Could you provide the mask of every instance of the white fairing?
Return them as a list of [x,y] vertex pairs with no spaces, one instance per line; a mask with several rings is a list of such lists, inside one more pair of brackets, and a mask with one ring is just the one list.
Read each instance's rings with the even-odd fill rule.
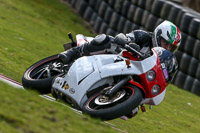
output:
[[[142,61],[131,61],[130,68],[127,68],[124,58],[118,55],[98,55],[92,56],[82,57],[76,60],[76,61],[71,67],[68,72],[64,77],[60,77],[56,78],[54,82],[52,87],[71,97],[72,98],[80,105],[80,103],[85,94],[86,94],[87,90],[91,89],[95,87],[101,86],[107,83],[111,85],[113,81],[112,77],[116,75],[139,75],[146,72],[155,66],[157,59],[157,57],[155,53],[154,55]],[[63,84],[68,84],[70,88],[65,88]],[[116,59],[120,59],[122,61],[115,62]]]
[[163,92],[156,96],[152,98],[147,98],[142,101],[142,104],[157,105],[160,104],[164,99],[166,91],[166,88]]

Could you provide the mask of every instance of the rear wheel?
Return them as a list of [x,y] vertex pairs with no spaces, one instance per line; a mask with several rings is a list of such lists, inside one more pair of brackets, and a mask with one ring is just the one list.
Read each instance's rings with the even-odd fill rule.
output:
[[141,103],[142,99],[142,94],[140,90],[135,86],[131,85],[127,85],[119,90],[112,98],[109,98],[102,93],[100,93],[100,92],[90,97],[85,103],[83,107],[83,112],[84,112],[92,116],[92,117],[96,117],[101,119],[108,120],[114,119],[120,117],[129,113]]
[[61,63],[58,62],[58,58],[57,55],[53,55],[53,56],[48,57],[37,62],[27,69],[24,74],[22,78],[22,83],[24,88],[28,88],[33,89],[38,91],[42,94],[46,94],[51,92],[51,88],[52,80],[58,75],[62,73],[61,70]]

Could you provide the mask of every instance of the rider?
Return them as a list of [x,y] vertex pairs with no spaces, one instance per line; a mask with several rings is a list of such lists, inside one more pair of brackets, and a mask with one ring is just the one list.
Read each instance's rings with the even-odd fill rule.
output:
[[[173,52],[174,54],[180,45],[181,41],[181,35],[180,31],[178,27],[172,23],[168,21],[165,21],[161,23],[161,24],[157,26],[153,33],[144,31],[142,30],[138,30],[132,31],[132,32],[125,35],[122,33],[119,34],[114,37],[103,34],[101,34],[95,37],[92,41],[76,47],[70,49],[66,51],[59,54],[58,57],[63,63],[63,64],[67,64],[82,56],[87,55],[91,55],[103,53],[109,53],[116,54],[120,52],[121,52],[120,46],[121,47],[125,44],[130,44],[130,46],[143,53],[147,53],[151,48],[156,47],[162,47],[166,49],[163,53],[165,53],[160,59],[165,65],[166,66],[172,66],[175,68],[167,68],[170,74],[168,75],[167,76],[166,82],[169,83],[172,79],[177,70],[177,65],[176,61],[172,56],[168,56],[171,50],[172,54]],[[135,108],[132,112],[120,118],[125,119],[131,118],[137,114],[139,108]],[[167,53],[167,49],[168,51],[169,53]],[[161,51],[163,51],[162,48]]]
[[67,64],[82,56],[87,55],[91,55],[103,53],[111,53],[116,54],[120,52],[121,51],[119,47],[122,44],[127,43],[125,44],[132,43],[131,46],[132,47],[141,52],[144,53],[148,52],[151,48],[159,46],[164,48],[172,52],[173,54],[177,50],[180,45],[181,41],[181,34],[179,28],[171,22],[170,22],[166,20],[157,26],[153,33],[152,32],[148,32],[141,30],[136,30],[129,33],[125,35],[122,33],[119,34],[114,37],[103,34],[98,35],[90,42],[86,43],[83,45],[72,48],[66,51],[61,53],[58,55],[59,59],[64,63],[62,64]]

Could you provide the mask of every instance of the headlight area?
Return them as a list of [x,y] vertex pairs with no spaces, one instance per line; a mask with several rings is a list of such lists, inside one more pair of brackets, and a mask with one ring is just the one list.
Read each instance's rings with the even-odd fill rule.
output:
[[149,81],[153,81],[155,79],[156,75],[155,71],[151,70],[149,70],[146,75],[147,80]]
[[[156,74],[154,70],[149,70],[146,75],[147,80],[150,81],[154,81],[156,77]],[[161,89],[159,85],[155,84],[157,85],[154,85],[151,89],[152,96],[153,94],[154,96],[160,93]]]
[[158,94],[159,94],[161,89],[159,85],[154,85],[151,90],[151,92],[154,96]]

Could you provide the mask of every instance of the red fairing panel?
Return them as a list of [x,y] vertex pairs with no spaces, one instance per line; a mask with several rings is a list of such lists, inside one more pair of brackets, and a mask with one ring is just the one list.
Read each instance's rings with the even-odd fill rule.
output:
[[159,85],[161,89],[159,94],[158,95],[163,92],[167,86],[167,84],[164,77],[160,62],[159,58],[157,58],[157,65],[154,66],[151,70],[155,71],[156,72],[156,76],[154,80],[152,81],[148,81],[146,77],[147,72],[141,75],[140,74],[141,84],[142,84],[145,91],[145,95],[146,93],[145,97],[147,98],[151,98],[157,96],[157,95],[153,95],[151,92],[152,87],[157,84],[158,85]]

